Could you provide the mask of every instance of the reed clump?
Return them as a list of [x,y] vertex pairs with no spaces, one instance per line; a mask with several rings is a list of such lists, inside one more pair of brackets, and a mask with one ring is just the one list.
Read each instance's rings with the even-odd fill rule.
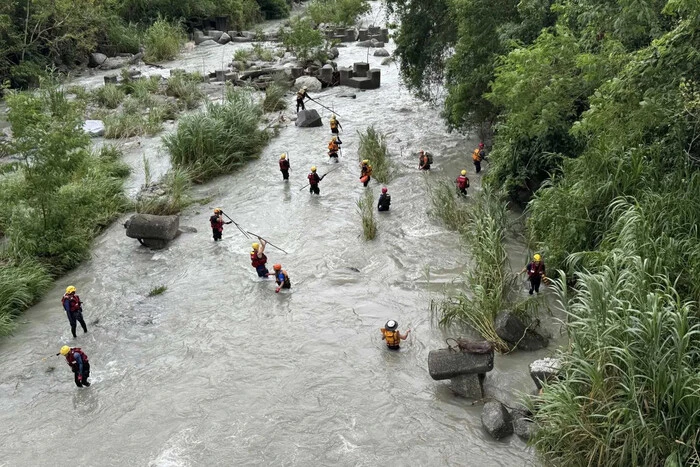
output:
[[389,183],[391,176],[391,166],[386,141],[384,134],[378,131],[372,125],[363,132],[358,132],[360,140],[358,155],[360,161],[368,159],[373,168],[372,177],[382,184]]
[[363,235],[366,240],[373,240],[377,234],[377,224],[374,209],[374,198],[371,191],[367,189],[357,202],[358,213],[362,221]]

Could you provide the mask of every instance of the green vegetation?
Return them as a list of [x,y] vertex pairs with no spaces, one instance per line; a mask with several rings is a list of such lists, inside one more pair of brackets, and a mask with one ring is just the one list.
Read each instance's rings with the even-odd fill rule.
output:
[[286,88],[283,87],[276,83],[272,83],[265,89],[265,97],[263,101],[263,110],[266,112],[270,112],[284,110],[287,106],[287,101],[285,98]]
[[161,285],[156,287],[155,287],[149,291],[148,296],[151,297],[159,295],[167,291],[168,286]]
[[529,202],[527,231],[533,248],[543,252],[549,270],[563,269],[561,299],[568,313],[569,348],[561,353],[565,363],[563,380],[549,386],[537,402],[536,420],[542,428],[533,442],[547,465],[698,465],[698,405],[700,386],[695,369],[700,363],[697,341],[700,291],[696,278],[700,270],[700,239],[697,227],[700,214],[700,146],[700,91],[696,69],[700,68],[700,3],[688,0],[639,0],[632,9],[626,1],[587,0],[537,1],[441,0],[434,2],[389,0],[402,22],[396,39],[402,74],[412,90],[429,98],[433,84],[447,80],[444,116],[454,128],[475,129],[494,142],[485,184],[502,187],[513,201]]
[[200,183],[219,175],[231,172],[247,161],[257,157],[270,136],[268,132],[259,128],[263,112],[262,107],[248,91],[230,89],[223,104],[213,103],[208,104],[206,110],[198,114],[184,117],[180,121],[177,131],[163,138],[164,144],[169,151],[174,166],[188,169],[192,175],[193,181]]
[[[180,213],[186,207],[194,202],[190,195],[190,190],[192,183],[191,174],[184,169],[176,168],[170,170],[165,176],[161,182],[155,185],[160,188],[165,192],[165,196],[149,197],[147,193],[142,195],[136,204],[136,212],[141,213],[159,215],[171,215]],[[145,186],[147,187],[151,186],[150,175],[147,171]],[[143,170],[148,171],[148,166],[146,163]]]
[[145,51],[144,58],[146,61],[155,62],[170,60],[175,58],[186,39],[185,33],[181,24],[177,22],[170,22],[159,17],[146,31],[144,35],[144,41]]
[[168,79],[167,86],[165,92],[166,95],[178,98],[184,104],[185,108],[189,110],[197,108],[205,96],[199,85],[202,81],[201,75],[197,74],[188,74],[178,73]]
[[120,152],[107,145],[94,154],[89,151],[89,139],[81,129],[83,109],[79,100],[69,101],[63,92],[54,86],[46,85],[34,93],[11,93],[7,94],[8,118],[15,138],[10,144],[12,153],[20,157],[21,162],[15,171],[0,175],[0,230],[7,238],[6,246],[0,253],[0,287],[2,298],[0,309],[0,334],[6,334],[12,330],[12,319],[37,300],[50,284],[52,279],[75,267],[79,262],[88,257],[91,240],[130,205],[122,193],[122,180],[130,170],[119,161]]
[[339,26],[353,26],[356,24],[358,17],[370,11],[370,6],[368,1],[364,0],[314,0],[307,6],[307,13],[315,24],[328,23]]
[[360,138],[360,144],[358,152],[358,156],[359,160],[369,159],[373,169],[371,176],[381,183],[385,184],[389,182],[391,175],[391,167],[385,137],[382,133],[377,131],[372,125],[364,133],[357,131]]
[[114,84],[106,84],[102,87],[97,89],[94,94],[95,100],[98,104],[109,109],[116,109],[122,102],[126,96],[126,94],[122,88]]
[[260,11],[263,15],[265,19],[276,19],[285,18],[289,16],[290,11],[290,7],[286,0],[258,0]]
[[295,54],[299,60],[307,60],[318,54],[322,50],[325,43],[325,39],[322,32],[314,28],[311,21],[306,18],[293,17],[290,22],[290,28],[280,30],[280,38],[283,44],[287,49]]
[[372,240],[376,237],[377,231],[377,224],[375,215],[374,198],[371,191],[368,188],[357,202],[358,213],[360,216],[362,222],[363,234],[365,240]]
[[444,222],[446,226],[461,233],[469,228],[468,222],[469,218],[469,205],[465,203],[463,198],[456,196],[456,190],[454,184],[444,181],[439,181],[428,185],[432,207],[431,214],[435,217],[440,219]]

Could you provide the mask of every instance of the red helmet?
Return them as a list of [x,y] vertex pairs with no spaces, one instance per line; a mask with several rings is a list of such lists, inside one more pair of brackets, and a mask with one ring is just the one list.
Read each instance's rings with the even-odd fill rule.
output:
[[482,142],[479,143],[479,148],[483,148],[484,147],[484,143]]
[[385,187],[383,187],[381,191],[383,193],[387,193],[388,189]]

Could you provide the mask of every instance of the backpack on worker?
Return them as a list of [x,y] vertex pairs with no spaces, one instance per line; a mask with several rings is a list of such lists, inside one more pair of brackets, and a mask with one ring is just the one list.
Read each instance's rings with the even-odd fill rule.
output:
[[429,152],[425,152],[426,157],[427,155],[428,160],[428,164],[432,165],[433,163],[433,155]]

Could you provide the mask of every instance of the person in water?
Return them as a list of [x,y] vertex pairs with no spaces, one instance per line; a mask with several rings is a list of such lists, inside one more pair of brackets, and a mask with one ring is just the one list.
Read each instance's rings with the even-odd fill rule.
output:
[[214,209],[214,214],[210,218],[210,224],[212,229],[212,233],[214,241],[218,241],[222,239],[223,228],[224,224],[231,224],[231,221],[225,222],[222,216],[222,210],[218,208]]
[[82,303],[79,296],[76,293],[76,288],[72,285],[67,287],[65,293],[61,299],[63,308],[66,312],[67,317],[69,321],[72,335],[75,339],[77,337],[76,333],[77,323],[80,323],[84,333],[88,332],[83,316]]
[[399,350],[401,340],[406,340],[411,331],[410,329],[406,331],[406,333],[402,335],[398,329],[398,323],[393,320],[389,320],[385,325],[385,327],[380,329],[382,336],[382,340],[385,340],[387,347],[391,350]]
[[391,202],[391,197],[388,193],[388,189],[384,186],[381,191],[381,195],[379,196],[378,205],[377,204],[378,211],[389,211]]
[[90,373],[90,366],[88,356],[79,348],[72,348],[68,346],[62,346],[60,350],[56,355],[61,355],[65,357],[67,363],[71,368],[74,374],[74,378],[76,386],[81,387],[88,387],[92,384],[88,380]]
[[337,119],[336,115],[334,114],[333,114],[330,120],[330,127],[331,133],[337,137],[338,139],[338,144],[342,144],[342,142],[339,137],[339,129],[342,129],[342,126]]
[[281,289],[291,289],[291,284],[290,279],[288,273],[284,270],[282,268],[281,264],[274,264],[273,267],[277,287],[275,291],[277,293],[279,293]]
[[533,261],[528,264],[520,273],[527,272],[530,283],[529,295],[533,295],[533,291],[539,294],[539,290],[541,282],[544,278],[546,281],[545,270],[545,264],[541,261],[541,257],[538,253],[533,256]]
[[473,151],[472,158],[476,173],[480,173],[481,169],[481,161],[485,159],[486,155],[486,151],[484,147],[484,143],[480,142],[478,147]]
[[365,159],[360,163],[361,170],[360,179],[362,182],[364,187],[367,187],[371,179],[372,171],[372,167],[369,163],[369,160]]
[[340,146],[339,145],[343,143],[335,136],[334,135],[328,145],[328,155],[335,161],[333,162],[338,162],[338,154]]
[[279,164],[280,170],[285,181],[289,179],[289,177],[290,163],[286,153],[282,153],[280,157]]
[[267,278],[269,276],[269,272],[266,266],[267,258],[264,251],[266,245],[266,241],[258,237],[259,242],[252,243],[252,250],[250,254],[251,262],[252,265],[256,270],[258,277],[263,277]]
[[310,99],[310,97],[307,92],[307,86],[304,86],[297,92],[296,97],[296,108],[297,114],[299,111],[300,106],[302,110],[305,110],[305,106],[304,101],[306,99]]
[[313,165],[310,169],[311,171],[307,177],[309,181],[310,190],[309,190],[311,194],[315,194],[320,195],[319,183],[326,175],[320,176],[317,173],[317,167]]
[[466,170],[462,170],[460,175],[455,181],[458,193],[464,196],[468,195],[467,194],[467,189],[470,185],[469,179],[468,179]]
[[422,170],[430,170],[431,166],[430,157],[429,153],[425,152],[424,150],[420,150],[419,153],[419,169]]

